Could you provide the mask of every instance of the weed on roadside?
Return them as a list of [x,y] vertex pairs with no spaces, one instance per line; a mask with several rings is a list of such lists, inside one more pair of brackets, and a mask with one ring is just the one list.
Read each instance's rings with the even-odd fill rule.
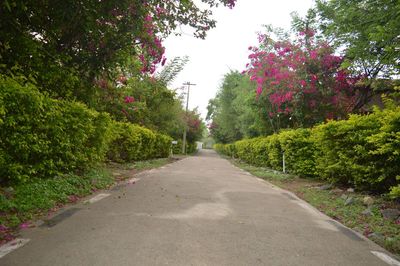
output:
[[81,176],[70,174],[51,179],[39,179],[26,183],[19,184],[12,187],[0,188],[0,243],[10,240],[10,235],[20,228],[21,223],[34,219],[45,214],[49,211],[53,211],[65,204],[76,202],[81,198],[99,189],[104,189],[111,185],[114,181],[109,171],[101,168],[99,169],[91,169],[85,174]]
[[130,170],[133,169],[139,171],[148,169],[157,168],[165,165],[175,160],[171,158],[162,158],[160,159],[156,159],[144,161],[140,161],[131,163],[125,164],[125,167]]

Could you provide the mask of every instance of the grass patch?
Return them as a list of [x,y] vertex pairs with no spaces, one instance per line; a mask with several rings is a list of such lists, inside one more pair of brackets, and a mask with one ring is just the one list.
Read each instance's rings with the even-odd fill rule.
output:
[[241,162],[235,161],[234,160],[234,164],[240,168],[258,177],[262,178],[266,180],[273,180],[279,182],[287,182],[293,180],[295,177],[292,175],[286,174],[267,168],[252,166]]
[[[366,210],[366,206],[364,206],[362,202],[364,195],[360,193],[336,193],[332,190],[328,191],[324,190],[320,190],[313,188],[302,188],[302,198],[329,216],[369,238],[393,253],[400,255],[400,225],[395,222],[395,221],[384,219],[379,210],[389,205],[393,205],[393,202],[387,200],[381,197],[374,197],[374,204],[370,207],[371,215],[364,215],[362,212]],[[345,198],[342,196],[352,197],[354,201],[351,205],[345,205]]]
[[[327,215],[360,233],[397,255],[400,256],[400,225],[396,221],[384,219],[379,210],[389,207],[394,208],[399,208],[398,203],[392,201],[384,197],[367,195],[374,199],[374,203],[370,208],[372,214],[368,215],[361,213],[367,209],[363,204],[363,199],[366,195],[361,193],[347,192],[346,189],[334,188],[330,190],[321,190],[317,188],[322,185],[321,181],[301,178],[292,175],[286,174],[266,168],[253,166],[239,161],[228,158],[233,164],[242,169],[247,171],[256,176],[264,179],[284,189],[291,191]],[[344,205],[348,197],[352,197],[353,203],[348,205]]]
[[141,171],[156,168],[163,166],[170,163],[174,161],[174,159],[170,158],[162,158],[160,159],[156,159],[144,161],[141,161],[130,163],[125,164],[126,169],[130,170],[134,169],[133,170]]
[[7,241],[12,239],[13,235],[22,223],[36,218],[67,203],[71,203],[75,202],[80,198],[90,194],[97,190],[106,188],[113,184],[114,180],[109,171],[103,168],[89,170],[82,176],[70,174],[51,179],[37,179],[27,183],[19,184],[12,187],[4,188],[0,188],[0,243]]

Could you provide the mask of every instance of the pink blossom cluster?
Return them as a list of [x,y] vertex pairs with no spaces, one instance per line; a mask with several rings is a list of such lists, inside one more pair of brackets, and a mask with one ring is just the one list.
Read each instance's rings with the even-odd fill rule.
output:
[[[162,41],[160,37],[157,36],[156,31],[156,27],[150,14],[145,16],[144,23],[144,28],[145,30],[141,39],[142,54],[139,55],[139,59],[142,64],[142,70],[141,68],[142,73],[148,73],[153,74],[156,69],[156,65],[160,63],[164,65],[167,59],[164,57],[165,49],[162,45]],[[156,9],[159,14],[164,11],[162,8],[158,7]]]
[[229,8],[233,8],[235,6],[236,2],[236,0],[227,0],[227,5]]
[[133,103],[135,101],[134,97],[130,96],[126,96],[124,100],[125,103],[130,104],[128,103]]
[[246,65],[246,69],[243,73],[249,75],[250,79],[256,83],[256,93],[258,101],[263,101],[271,118],[280,113],[290,115],[297,110],[305,116],[317,113],[321,116],[328,118],[343,112],[344,106],[348,106],[354,100],[354,85],[360,79],[351,77],[348,72],[340,68],[343,58],[333,54],[333,50],[326,43],[316,41],[312,29],[299,33],[297,41],[280,41],[265,44],[266,39],[270,40],[269,36],[259,34],[259,47],[252,46],[248,48],[250,52],[249,58],[250,62]]

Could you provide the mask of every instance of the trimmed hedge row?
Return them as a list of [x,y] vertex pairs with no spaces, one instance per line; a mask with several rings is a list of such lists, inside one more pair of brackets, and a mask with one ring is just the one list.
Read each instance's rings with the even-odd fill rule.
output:
[[23,182],[35,178],[54,177],[62,174],[86,169],[105,159],[107,152],[110,159],[117,159],[126,161],[135,160],[142,160],[168,156],[171,148],[171,138],[128,123],[118,123],[112,120],[107,113],[100,113],[88,108],[82,103],[58,100],[52,99],[41,94],[34,85],[18,80],[0,77],[0,183]]
[[114,132],[115,134],[107,155],[110,160],[121,162],[125,162],[150,159],[153,158],[157,158],[168,157],[170,153],[172,140],[170,137],[157,133],[145,128],[129,123],[116,122],[114,126]]
[[[186,145],[186,153],[189,154],[193,154],[197,149],[197,143],[195,142],[187,142]],[[181,139],[177,140],[177,142],[178,143],[172,146],[172,150],[173,154],[182,154],[182,146],[183,144]]]
[[370,115],[351,115],[349,120],[331,121],[310,129],[302,129],[286,130],[270,136],[243,140],[227,145],[217,144],[213,147],[219,152],[240,159],[250,164],[282,170],[282,155],[285,154],[285,161],[287,168],[291,173],[306,177],[322,178],[330,182],[353,186],[360,190],[366,190],[378,193],[383,193],[391,190],[394,197],[400,197],[400,107],[392,107],[382,110],[376,109]]

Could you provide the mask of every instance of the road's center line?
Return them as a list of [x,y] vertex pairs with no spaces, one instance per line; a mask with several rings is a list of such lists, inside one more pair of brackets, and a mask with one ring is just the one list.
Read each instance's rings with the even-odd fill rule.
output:
[[94,203],[103,199],[111,195],[107,193],[101,193],[97,195],[90,199],[84,202],[87,203]]
[[390,265],[396,266],[400,266],[400,262],[394,259],[388,255],[384,253],[376,251],[371,251],[372,255],[373,254],[385,262]]
[[24,245],[30,241],[30,239],[19,239],[17,238],[7,243],[0,247],[0,258],[4,257],[6,255],[16,249],[23,246]]

